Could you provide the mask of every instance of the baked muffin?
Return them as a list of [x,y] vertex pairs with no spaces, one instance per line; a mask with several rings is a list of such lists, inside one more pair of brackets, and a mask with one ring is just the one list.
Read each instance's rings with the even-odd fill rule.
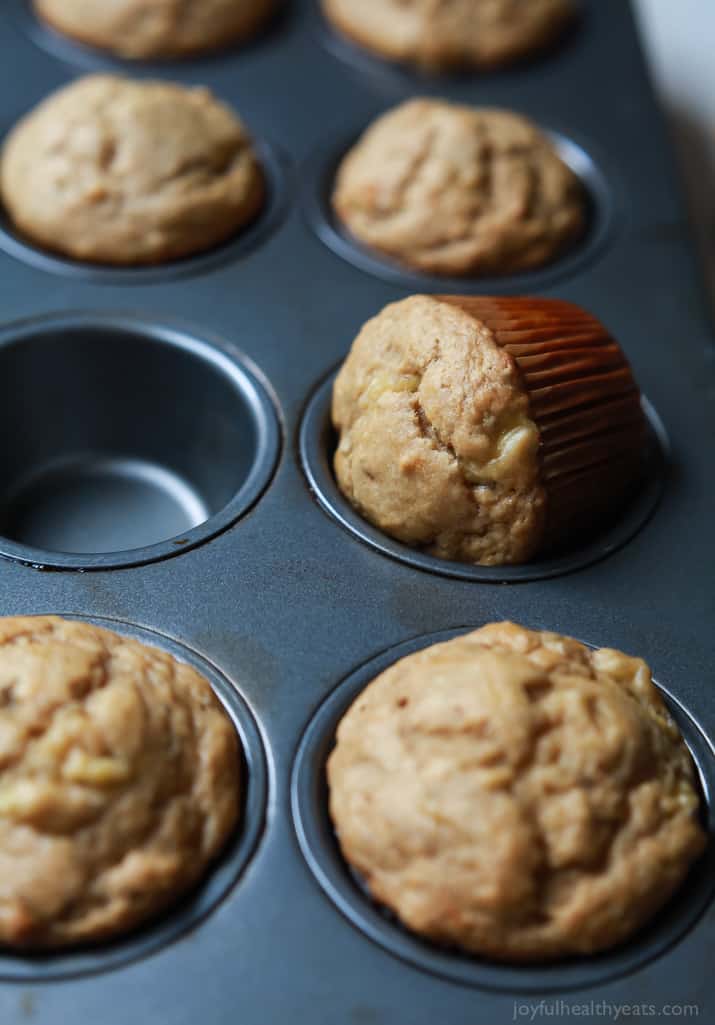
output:
[[330,810],[345,859],[359,872],[373,896],[389,908],[415,933],[475,954],[506,961],[534,961],[601,952],[629,938],[669,900],[706,844],[698,818],[699,801],[691,758],[654,685],[646,662],[609,649],[592,650],[568,638],[504,623],[492,625],[401,659],[368,686],[342,719],[328,764]]
[[181,57],[223,47],[248,38],[256,33],[275,10],[276,0],[202,0],[188,3],[183,0],[66,0],[33,0],[34,9],[39,18],[56,30],[82,43],[104,49],[124,58],[166,58]]
[[561,159],[550,140],[528,119],[507,111],[467,107],[429,98],[408,101],[378,118],[343,159],[337,172],[332,200],[336,216],[359,242],[415,270],[445,275],[504,274],[532,269],[549,263],[580,239],[586,224],[586,198],[579,179]]
[[507,64],[531,54],[556,40],[574,16],[574,4],[569,0],[434,0],[322,0],[324,13],[336,28],[356,42],[388,59],[416,64],[430,70],[440,70],[458,67],[488,68]]
[[610,522],[641,480],[646,427],[638,389],[621,348],[594,317],[572,304],[553,299],[415,296],[390,305],[363,327],[337,377],[333,391],[332,420],[339,437],[333,465],[340,490],[361,515],[393,538],[440,558],[489,565],[525,562],[536,554],[563,546]]
[[0,157],[0,186],[4,208],[18,229],[37,245],[79,260],[116,265],[137,265],[165,262],[211,248],[235,234],[258,214],[265,200],[264,176],[243,123],[206,89],[105,75],[87,76],[51,95],[12,130]]
[[112,937],[151,918],[199,881],[238,822],[241,784],[238,739],[232,724],[204,677],[165,653],[91,625],[52,617],[0,618],[0,944],[16,948],[54,948]]

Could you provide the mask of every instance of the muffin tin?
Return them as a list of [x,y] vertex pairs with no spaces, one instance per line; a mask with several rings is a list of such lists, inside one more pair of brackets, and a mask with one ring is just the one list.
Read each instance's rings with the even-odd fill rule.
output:
[[[323,770],[336,720],[360,687],[400,655],[458,631],[506,618],[644,656],[652,666],[697,762],[712,833],[715,731],[712,477],[715,383],[712,338],[661,116],[653,100],[629,7],[620,0],[584,0],[581,23],[559,49],[506,72],[431,79],[371,58],[338,38],[323,24],[313,0],[295,1],[267,34],[242,50],[182,63],[126,65],[58,38],[33,22],[26,0],[7,0],[0,15],[0,133],[53,89],[87,70],[129,68],[132,74],[206,85],[237,108],[258,140],[270,181],[271,205],[249,234],[203,257],[145,271],[89,268],[40,253],[0,224],[0,422],[5,440],[0,469],[0,614],[67,613],[138,636],[196,664],[218,690],[244,739],[250,780],[243,830],[204,885],[170,915],[114,944],[42,957],[0,956],[0,1019],[4,1023],[240,1022],[245,1025],[292,1021],[321,1025],[472,1025],[514,1021],[542,999],[589,1007],[580,1020],[601,1021],[596,1004],[699,1004],[701,1022],[715,1017],[711,964],[715,861],[712,847],[667,909],[629,945],[597,958],[523,969],[473,961],[417,940],[374,906],[340,860],[326,815]],[[623,345],[644,391],[652,438],[645,482],[623,516],[581,546],[526,567],[489,570],[440,563],[381,538],[342,504],[329,471],[328,382],[362,323],[385,305],[414,291],[553,294],[579,303],[597,314]],[[333,223],[327,203],[330,172],[340,154],[376,113],[419,93],[520,110],[554,133],[591,195],[591,229],[582,246],[540,273],[459,284],[405,272],[358,249]]]

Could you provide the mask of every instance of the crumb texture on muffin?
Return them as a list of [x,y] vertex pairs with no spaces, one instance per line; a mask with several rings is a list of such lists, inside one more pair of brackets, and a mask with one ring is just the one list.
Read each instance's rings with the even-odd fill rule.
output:
[[53,948],[114,936],[154,916],[199,880],[238,822],[241,783],[238,739],[234,727],[203,676],[164,652],[91,625],[52,617],[0,618],[0,943],[18,948]]
[[1,154],[0,177],[3,205],[19,230],[41,246],[83,261],[125,265],[158,263],[205,250],[229,238],[256,216],[264,202],[264,177],[249,137],[240,119],[205,88],[192,88],[156,81],[135,81],[112,75],[89,75],[51,95],[12,130]]
[[444,558],[489,564],[525,560],[539,546],[545,526],[545,493],[539,479],[539,432],[529,413],[528,395],[523,391],[513,359],[497,345],[487,327],[456,308],[425,296],[416,296],[391,305],[363,327],[335,382],[332,417],[340,438],[334,461],[339,487],[361,514],[394,538]]
[[439,70],[459,66],[487,68],[506,64],[526,56],[556,40],[573,18],[575,10],[572,0],[358,0],[322,0],[325,15],[339,30],[359,44],[389,59],[414,63],[429,70]]
[[274,11],[276,4],[274,0],[141,0],[33,0],[34,9],[39,17],[56,30],[80,42],[110,51],[121,57],[133,59],[180,57],[222,47],[253,35]]
[[517,297],[414,296],[388,306],[362,328],[338,374],[333,389],[332,420],[339,437],[333,463],[339,489],[360,514],[391,537],[440,558],[487,565],[521,563],[544,551],[563,551],[614,522],[642,479],[646,426],[639,390],[622,350],[596,318],[566,301]]
[[416,270],[445,275],[506,274],[546,265],[577,240],[585,228],[585,199],[580,180],[559,156],[552,142],[529,119],[509,111],[458,105],[437,99],[411,99],[376,119],[342,161],[337,173],[332,202],[339,219],[362,244]]
[[540,960],[599,952],[626,940],[669,900],[706,844],[698,818],[699,800],[691,757],[642,660],[608,649],[592,650],[570,639],[505,623],[492,625],[401,659],[368,686],[341,721],[328,767],[331,812],[345,858],[360,872],[374,897],[395,911],[408,928],[431,939],[496,959],[515,961]]

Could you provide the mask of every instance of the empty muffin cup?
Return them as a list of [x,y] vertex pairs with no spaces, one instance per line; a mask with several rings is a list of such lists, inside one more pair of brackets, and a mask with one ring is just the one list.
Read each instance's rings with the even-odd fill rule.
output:
[[31,564],[64,568],[104,568],[145,563],[184,551],[223,530],[249,509],[270,480],[279,450],[280,432],[276,411],[257,370],[243,357],[219,345],[199,340],[173,328],[155,326],[133,318],[86,315],[46,317],[6,328],[0,335],[0,423],[4,437],[15,439],[0,456],[0,553]]

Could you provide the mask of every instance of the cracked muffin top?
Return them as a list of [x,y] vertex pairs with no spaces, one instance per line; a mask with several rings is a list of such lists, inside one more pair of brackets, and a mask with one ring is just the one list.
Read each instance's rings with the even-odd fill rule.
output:
[[331,417],[339,437],[333,464],[340,489],[359,513],[391,537],[441,558],[488,565],[524,562],[543,551],[563,548],[612,522],[642,478],[645,426],[640,394],[622,350],[597,319],[570,303],[549,299],[436,296],[414,296],[388,306],[362,328],[334,383]]
[[235,234],[258,214],[264,200],[264,177],[249,138],[240,120],[207,90],[151,81],[137,82],[117,76],[97,75],[85,77],[50,96],[12,130],[0,156],[0,185],[4,207],[18,229],[41,246],[79,260],[110,264],[138,265],[163,262],[208,249]]
[[206,680],[193,669],[161,651],[89,624],[52,617],[0,618],[0,944],[18,948],[54,948],[114,936],[154,916],[199,880],[238,822],[241,783],[238,739],[232,724]]
[[585,199],[580,180],[559,156],[550,140],[529,119],[507,111],[468,107],[430,98],[407,101],[378,118],[343,159],[337,173],[332,200],[337,217],[361,243],[409,267],[424,272],[446,275],[506,274],[546,265],[577,240],[585,228]]
[[322,0],[323,9],[328,19],[343,33],[358,43],[389,59],[414,63],[429,70],[440,70],[458,66],[486,68],[507,64],[541,49],[555,40],[574,17],[574,4],[569,0],[358,0]]
[[123,58],[163,58],[180,57],[222,47],[253,35],[276,8],[275,0],[178,0],[42,0],[33,0],[33,6],[38,16],[53,28],[80,42],[107,50]]
[[504,623],[489,626],[401,659],[364,689],[342,720],[328,765],[331,813],[345,858],[360,873],[374,897],[393,910],[410,929],[430,939],[503,961],[534,961],[599,952],[626,940],[669,900],[706,844],[698,818],[699,800],[691,757],[655,686],[646,662],[609,649],[592,650],[568,638]]

